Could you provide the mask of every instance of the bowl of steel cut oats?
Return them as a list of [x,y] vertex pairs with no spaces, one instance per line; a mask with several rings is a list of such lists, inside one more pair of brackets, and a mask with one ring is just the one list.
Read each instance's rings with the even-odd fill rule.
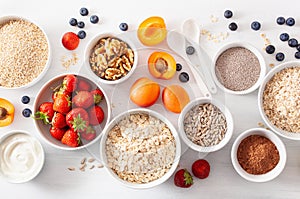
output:
[[232,136],[233,132],[233,119],[231,114],[227,107],[222,103],[214,99],[206,98],[197,98],[187,104],[181,113],[178,120],[179,134],[183,141],[192,149],[199,152],[204,153],[213,152],[221,149],[228,143]]
[[100,145],[100,155],[108,171],[116,180],[129,187],[138,189],[149,188],[156,186],[166,181],[175,171],[179,162],[181,151],[181,146],[179,137],[175,128],[170,121],[160,114],[154,111],[147,109],[140,108],[138,109],[132,109],[122,113],[112,120],[103,131],[103,134]]
[[94,36],[94,38],[90,40],[85,50],[85,64],[93,76],[100,82],[106,84],[117,84],[123,82],[129,78],[133,73],[136,67],[137,67],[138,57],[136,49],[132,42],[124,35],[115,35],[111,33],[105,33]]
[[300,76],[300,61],[293,61],[281,64],[272,69],[265,77],[261,86],[259,90],[258,97],[258,101],[259,111],[264,121],[270,129],[277,133],[277,134],[289,139],[296,140],[300,140],[300,86],[299,82]]
[[45,74],[50,65],[51,57],[50,44],[47,36],[40,26],[38,26],[34,23],[24,18],[16,16],[5,16],[0,18],[0,84],[0,88],[9,89],[23,88],[31,86],[39,81]]

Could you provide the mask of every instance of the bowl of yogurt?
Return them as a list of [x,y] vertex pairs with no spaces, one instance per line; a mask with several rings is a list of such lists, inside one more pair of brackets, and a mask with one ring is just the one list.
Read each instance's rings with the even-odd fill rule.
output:
[[22,183],[27,182],[31,180],[37,176],[40,172],[44,164],[45,156],[43,148],[39,141],[34,137],[27,132],[20,130],[16,130],[3,134],[0,139],[0,176],[6,180],[11,183]]

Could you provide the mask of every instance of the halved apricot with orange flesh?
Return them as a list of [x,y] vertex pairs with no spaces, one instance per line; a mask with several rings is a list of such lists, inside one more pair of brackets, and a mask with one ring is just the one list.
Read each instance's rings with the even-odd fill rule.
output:
[[137,105],[143,107],[148,107],[152,105],[156,102],[159,97],[160,93],[160,88],[159,84],[145,77],[143,77],[135,81],[130,90],[130,97],[131,101],[135,103]]
[[152,46],[156,45],[160,43],[166,38],[167,32],[165,23],[163,18],[157,16],[153,16],[146,19],[140,24],[138,29],[137,32],[138,37],[141,43],[147,46]]
[[148,68],[151,75],[157,78],[162,79],[170,79],[175,75],[176,71],[176,62],[172,55],[169,54],[165,52],[153,52],[148,59]]
[[168,110],[175,113],[181,113],[182,109],[189,103],[190,99],[188,94],[184,88],[178,85],[171,85],[164,88],[162,94],[162,100],[165,107]]

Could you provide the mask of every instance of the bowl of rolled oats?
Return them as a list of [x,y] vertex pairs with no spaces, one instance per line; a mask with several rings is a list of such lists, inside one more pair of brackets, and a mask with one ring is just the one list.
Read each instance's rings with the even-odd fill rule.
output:
[[137,52],[135,47],[131,41],[124,35],[116,35],[109,33],[104,33],[94,37],[88,44],[85,50],[85,64],[94,77],[102,83],[107,84],[117,84],[123,82],[129,78],[133,73],[137,65],[138,59]]
[[175,171],[179,162],[181,151],[181,146],[179,137],[175,128],[170,121],[160,114],[154,111],[147,109],[140,108],[136,109],[132,109],[122,113],[113,119],[104,130],[100,145],[100,156],[107,170],[116,180],[129,187],[138,189],[149,188],[156,186],[166,181]]
[[50,64],[51,58],[50,43],[46,34],[41,27],[38,26],[29,20],[18,16],[5,16],[0,18],[0,50],[1,48],[0,57],[0,88],[7,89],[27,88],[35,84],[44,76],[48,69]]
[[289,139],[296,140],[300,140],[300,86],[299,82],[300,76],[300,61],[292,61],[281,64],[270,71],[266,76],[259,90],[258,97],[258,101],[259,111],[264,121],[271,130],[284,137]]
[[187,146],[194,150],[202,153],[206,153],[213,152],[219,150],[225,146],[231,138],[233,133],[233,119],[231,114],[227,107],[222,103],[214,99],[206,98],[196,98],[186,105],[179,116],[178,123],[179,132],[180,136]]

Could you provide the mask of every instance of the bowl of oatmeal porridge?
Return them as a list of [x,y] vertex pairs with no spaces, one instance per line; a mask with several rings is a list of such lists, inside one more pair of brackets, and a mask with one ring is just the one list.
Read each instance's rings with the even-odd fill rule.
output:
[[175,128],[165,117],[155,111],[141,108],[137,109],[132,109],[122,113],[113,119],[104,130],[100,145],[100,155],[108,172],[118,181],[124,185],[133,188],[141,189],[154,187],[166,181],[175,171],[179,162],[181,151],[181,146],[179,137]]

